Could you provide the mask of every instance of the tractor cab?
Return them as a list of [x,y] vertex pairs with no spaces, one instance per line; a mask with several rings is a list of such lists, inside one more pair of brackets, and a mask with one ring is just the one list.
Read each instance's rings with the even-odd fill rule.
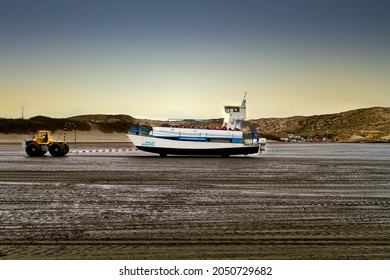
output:
[[49,130],[38,130],[37,133],[37,135],[33,137],[33,142],[39,144],[52,144],[54,141],[52,137],[52,132]]

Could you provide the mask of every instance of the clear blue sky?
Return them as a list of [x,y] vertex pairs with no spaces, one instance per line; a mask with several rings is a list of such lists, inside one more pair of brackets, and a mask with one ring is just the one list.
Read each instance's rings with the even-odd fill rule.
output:
[[364,107],[390,106],[390,1],[302,0],[298,1],[212,0],[183,1],[175,0],[156,1],[150,0],[96,0],[92,1],[56,0],[36,1],[0,0],[0,117],[20,117],[23,105],[26,117],[41,115],[60,117],[96,113],[117,114],[122,113],[142,118],[165,119],[172,117],[221,117],[224,104],[240,104],[243,94],[247,91],[248,118],[253,118],[332,113]]

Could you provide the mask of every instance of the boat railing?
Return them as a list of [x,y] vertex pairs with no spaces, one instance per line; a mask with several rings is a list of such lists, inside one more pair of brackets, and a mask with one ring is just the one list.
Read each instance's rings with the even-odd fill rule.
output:
[[194,133],[192,132],[172,131],[153,131],[152,134],[153,137],[166,138],[176,139],[181,140],[202,141],[207,141],[208,136],[207,133],[198,132]]
[[149,133],[150,129],[146,127],[136,126],[132,126],[129,128],[130,134],[139,135],[149,135]]
[[232,141],[233,143],[237,143],[242,141],[243,139],[241,135],[236,135],[233,133],[228,134],[226,133],[221,134],[217,133],[209,133],[205,131],[189,131],[191,130],[183,131],[184,130],[176,131],[172,131],[156,130],[158,131],[153,130],[151,134],[151,136],[161,138],[165,138],[181,140],[194,141],[208,141],[212,139],[226,139]]

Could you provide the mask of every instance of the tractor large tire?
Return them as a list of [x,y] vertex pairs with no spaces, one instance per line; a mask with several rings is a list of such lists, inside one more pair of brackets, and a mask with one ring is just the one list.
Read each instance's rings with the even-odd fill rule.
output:
[[40,156],[41,152],[39,145],[35,143],[32,143],[28,144],[26,148],[25,147],[26,153],[30,156]]
[[65,143],[63,145],[63,155],[64,157],[67,153],[68,155],[69,150],[70,150],[69,146]]
[[63,156],[63,148],[61,144],[55,143],[51,145],[50,144],[49,150],[50,154],[55,157]]

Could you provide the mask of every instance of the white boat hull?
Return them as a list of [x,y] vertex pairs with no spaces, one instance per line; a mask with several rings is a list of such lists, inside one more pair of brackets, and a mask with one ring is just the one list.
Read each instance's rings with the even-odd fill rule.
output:
[[224,139],[235,142],[241,142],[243,138],[242,137],[242,131],[223,130],[201,129],[185,128],[163,127],[153,127],[153,131],[151,132],[151,136],[158,138],[173,139],[194,140],[209,139]]
[[216,155],[223,156],[257,154],[261,149],[262,145],[260,144],[250,145],[242,143],[227,143],[213,142],[191,141],[183,141],[160,138],[130,134],[128,134],[128,137],[139,150],[160,154],[161,156],[165,156],[169,154],[176,155]]

